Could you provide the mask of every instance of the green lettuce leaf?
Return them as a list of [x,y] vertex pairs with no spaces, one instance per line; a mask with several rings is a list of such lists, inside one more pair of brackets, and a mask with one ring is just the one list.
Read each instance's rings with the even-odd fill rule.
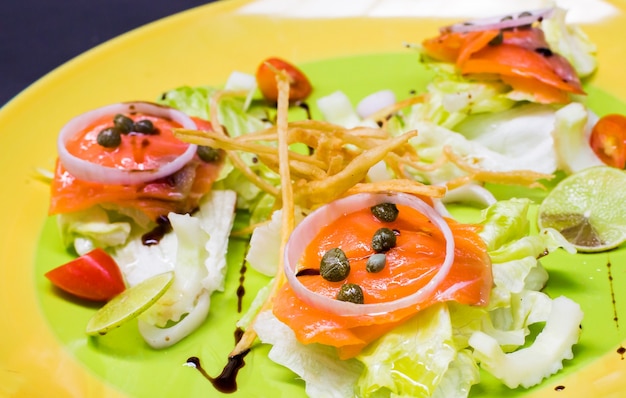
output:
[[580,77],[586,77],[592,74],[597,68],[596,46],[579,26],[566,23],[566,10],[556,7],[552,17],[544,19],[541,24],[541,27],[544,32],[546,39],[551,49],[566,58],[572,65]]
[[450,316],[446,305],[442,303],[432,306],[420,312],[409,320],[385,335],[370,345],[357,357],[365,366],[365,370],[361,376],[358,383],[361,396],[368,397],[429,397],[433,395],[437,387],[441,382],[451,363],[457,357],[457,349],[453,344]]

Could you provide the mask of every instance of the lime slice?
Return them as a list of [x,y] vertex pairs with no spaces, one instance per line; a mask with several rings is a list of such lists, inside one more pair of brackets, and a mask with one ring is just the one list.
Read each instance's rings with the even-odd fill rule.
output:
[[86,328],[87,335],[102,335],[130,320],[135,318],[157,301],[166,291],[172,283],[175,274],[171,271],[151,277],[124,291],[112,299],[99,309],[89,321]]
[[626,202],[623,197],[626,190],[626,171],[607,166],[598,166],[585,169],[569,176],[564,179],[549,193],[540,206],[538,212],[538,227],[543,228],[553,228],[557,230],[581,252],[599,252],[615,248],[626,241]]

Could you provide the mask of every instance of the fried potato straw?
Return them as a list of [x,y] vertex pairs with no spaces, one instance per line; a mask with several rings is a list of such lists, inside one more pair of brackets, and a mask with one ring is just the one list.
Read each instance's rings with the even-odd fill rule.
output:
[[[291,233],[295,227],[294,212],[296,205],[311,210],[341,197],[358,193],[403,192],[427,198],[442,198],[447,190],[473,181],[534,186],[540,186],[539,179],[548,179],[553,176],[528,171],[510,172],[490,172],[473,166],[449,148],[445,148],[440,160],[434,163],[420,162],[419,156],[409,140],[417,135],[417,131],[409,131],[394,137],[383,128],[359,127],[350,129],[322,121],[311,120],[288,122],[290,78],[284,72],[275,70],[278,92],[276,125],[271,127],[234,138],[230,137],[220,123],[217,112],[219,99],[227,95],[240,95],[240,93],[221,91],[215,93],[210,100],[210,114],[213,131],[178,129],[173,132],[179,139],[199,145],[203,145],[223,150],[236,168],[258,187],[276,198],[275,208],[282,208],[282,216],[280,249],[282,253]],[[445,185],[426,185],[411,178],[406,168],[422,171],[435,169],[446,162],[451,162],[468,174]],[[280,176],[280,189],[260,177],[239,157],[239,152],[254,153],[257,159]],[[250,350],[257,337],[253,327],[253,319],[229,356],[243,355]],[[286,280],[283,270],[283,257],[279,256],[278,272],[273,281],[272,289],[267,299],[257,314],[270,309],[276,293]],[[403,107],[421,101],[422,97],[416,97],[408,101],[403,101],[376,114],[374,119],[384,126],[386,121]],[[372,182],[368,182],[368,171],[379,162],[384,162],[393,179]],[[300,150],[295,149],[294,144],[300,145]]]

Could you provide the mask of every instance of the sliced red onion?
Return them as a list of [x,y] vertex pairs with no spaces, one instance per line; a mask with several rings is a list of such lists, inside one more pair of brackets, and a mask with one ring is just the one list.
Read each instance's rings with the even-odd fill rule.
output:
[[[436,289],[448,275],[454,260],[455,243],[451,230],[445,219],[431,207],[420,199],[412,195],[401,193],[382,193],[376,194],[362,193],[343,198],[319,208],[307,216],[293,231],[285,248],[284,259],[284,269],[287,280],[298,297],[313,307],[341,316],[379,315],[416,305],[433,295]],[[424,286],[412,294],[399,299],[387,302],[368,304],[357,304],[338,300],[324,296],[310,290],[300,282],[296,275],[298,263],[308,245],[316,236],[321,229],[333,221],[349,213],[379,204],[384,202],[393,203],[408,206],[421,212],[436,226],[441,230],[446,241],[446,251],[444,260],[434,277]]]
[[521,13],[509,14],[493,17],[477,19],[467,21],[447,26],[440,29],[441,33],[454,32],[460,33],[474,31],[508,29],[528,25],[540,20],[551,17],[554,11],[554,7],[550,7]]
[[192,159],[198,146],[192,144],[180,155],[162,164],[158,168],[144,169],[126,169],[103,166],[72,155],[66,148],[66,143],[79,132],[87,128],[95,120],[110,115],[112,120],[115,114],[141,113],[171,120],[179,124],[186,129],[197,129],[196,124],[191,118],[182,112],[169,107],[147,102],[128,102],[109,105],[84,113],[70,120],[61,130],[58,137],[57,148],[60,161],[69,173],[80,180],[109,184],[117,184],[130,185],[144,183],[168,176],[179,170]]

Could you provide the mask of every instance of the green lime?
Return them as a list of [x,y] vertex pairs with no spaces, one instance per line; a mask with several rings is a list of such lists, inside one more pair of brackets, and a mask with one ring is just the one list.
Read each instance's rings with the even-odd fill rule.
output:
[[166,291],[172,283],[175,274],[171,271],[165,273],[159,274],[143,281],[134,286],[127,289],[112,299],[99,309],[89,321],[86,327],[86,333],[89,335],[102,335],[130,320],[135,318],[157,301]]
[[623,197],[626,192],[626,171],[607,166],[597,166],[582,170],[563,179],[547,196],[539,207],[538,212],[538,227],[543,228],[553,228],[557,230],[581,252],[599,252],[615,248],[626,241],[626,202]]

